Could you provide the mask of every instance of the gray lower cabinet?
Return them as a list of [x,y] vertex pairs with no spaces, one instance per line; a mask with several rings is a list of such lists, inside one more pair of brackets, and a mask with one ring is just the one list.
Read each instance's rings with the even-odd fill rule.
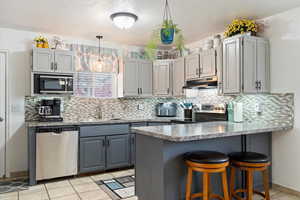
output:
[[80,150],[79,169],[80,173],[84,173],[89,172],[103,170],[106,168],[106,152],[105,141],[105,137],[90,137],[86,138],[80,138]]
[[128,134],[124,135],[108,136],[106,137],[107,141],[107,164],[106,168],[108,169],[122,167],[131,165],[130,164],[130,145],[129,143],[130,139],[130,135]]
[[130,165],[133,166],[135,165],[136,156],[136,152],[135,148],[136,150],[135,143],[135,134],[131,134],[130,137],[130,144],[131,142],[130,147]]

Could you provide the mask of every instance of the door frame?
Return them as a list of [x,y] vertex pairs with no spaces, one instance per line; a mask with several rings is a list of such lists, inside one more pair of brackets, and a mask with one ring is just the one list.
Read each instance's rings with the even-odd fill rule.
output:
[[5,98],[5,120],[5,141],[4,158],[5,162],[4,169],[4,173],[5,177],[9,177],[10,176],[9,169],[8,149],[9,130],[9,120],[10,122],[9,106],[8,81],[8,67],[9,51],[5,49],[0,49],[0,54],[4,54],[6,58],[5,63],[4,72],[5,70]]

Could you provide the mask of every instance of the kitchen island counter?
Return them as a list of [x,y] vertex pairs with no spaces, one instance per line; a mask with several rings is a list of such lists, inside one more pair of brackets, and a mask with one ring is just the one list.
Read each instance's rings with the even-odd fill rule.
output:
[[[222,122],[210,122],[191,124],[184,124],[146,127],[132,128],[136,134],[136,161],[135,165],[136,175],[136,194],[140,200],[185,200],[185,193],[187,170],[183,155],[188,152],[199,151],[218,151],[227,154],[234,152],[246,152],[253,151],[265,154],[272,160],[272,132],[288,130],[293,128],[292,124],[261,123],[256,122],[235,123],[220,121]],[[211,188],[214,193],[223,195],[219,174],[211,175]],[[193,173],[193,192],[198,192],[202,191],[201,173]],[[236,181],[237,187],[245,187],[246,182],[243,174],[237,172]],[[263,188],[262,176],[258,173],[254,177],[255,188],[259,190]],[[272,170],[270,170],[270,181],[272,177]]]
[[267,132],[280,131],[288,130],[293,128],[292,124],[265,123],[254,122],[250,122],[236,123],[225,121],[217,121],[215,122],[208,122],[188,124],[169,125],[161,126],[143,127],[133,128],[134,131],[139,134],[161,139],[169,141],[178,142],[192,141],[205,139],[209,139],[223,137],[243,135],[252,134],[263,133]]

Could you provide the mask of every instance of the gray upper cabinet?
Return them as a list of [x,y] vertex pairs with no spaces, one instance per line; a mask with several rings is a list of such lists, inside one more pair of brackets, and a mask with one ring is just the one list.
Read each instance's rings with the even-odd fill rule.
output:
[[54,70],[54,64],[53,66],[54,60],[54,54],[52,50],[50,49],[34,49],[33,52],[33,71],[49,72],[53,72]]
[[152,86],[153,72],[152,65],[153,65],[151,61],[148,61],[144,60],[139,62],[139,82],[140,92],[140,96],[144,96],[144,97],[148,96],[152,96],[152,92],[153,88]]
[[129,59],[124,61],[124,96],[138,96],[139,94],[139,77],[138,68],[138,64],[137,60],[131,60]]
[[231,94],[246,93],[250,94],[255,93],[265,93],[269,92],[270,88],[269,46],[269,42],[265,39],[257,37],[249,36],[238,36],[224,40],[223,47],[223,90],[224,94]]
[[120,167],[129,166],[130,164],[130,135],[128,134],[124,135],[110,136],[107,136],[107,169],[115,168]]
[[90,172],[97,171],[105,169],[106,165],[106,156],[105,137],[90,137],[88,138],[80,138],[80,150],[79,169],[80,173]]
[[153,91],[154,95],[159,96],[170,96],[172,95],[171,88],[171,78],[170,80],[171,74],[172,61],[168,60],[157,60],[159,61],[155,61],[153,65]]
[[186,55],[185,62],[185,79],[188,80],[198,79],[200,76],[200,55],[198,54],[192,54],[187,56]]
[[183,88],[185,84],[185,59],[183,58],[179,58],[175,60],[174,59],[173,70],[173,96],[183,96],[184,94],[184,90]]
[[72,51],[68,51],[56,50],[55,52],[54,50],[55,60],[55,71],[62,73],[73,73],[75,71],[74,66],[75,68],[74,61],[74,53]]
[[124,62],[124,67],[123,88],[123,94],[120,95],[122,96],[151,96],[152,94],[152,62],[150,61],[144,60],[126,59]]
[[201,52],[200,53],[200,78],[202,78],[214,76],[216,75],[216,53],[215,49],[208,49],[210,50],[205,50]]
[[240,69],[241,71],[240,63],[241,55],[242,57],[240,50],[240,38],[236,38],[235,37],[224,40],[223,45],[223,93],[226,94],[233,94],[240,93],[241,83],[241,75]]
[[33,71],[35,72],[39,72],[54,73],[52,72],[59,73],[74,73],[75,69],[74,62],[74,52],[70,51],[62,50],[57,50],[38,48],[34,48],[33,51]]

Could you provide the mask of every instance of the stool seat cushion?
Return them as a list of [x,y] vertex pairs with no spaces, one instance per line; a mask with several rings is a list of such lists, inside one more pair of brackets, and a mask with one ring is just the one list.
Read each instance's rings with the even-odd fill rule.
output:
[[266,155],[254,152],[233,152],[235,153],[230,153],[229,156],[231,161],[245,162],[250,163],[265,163],[269,162],[269,158]]
[[219,164],[224,163],[229,161],[229,157],[226,155],[222,153],[213,151],[194,151],[196,152],[191,152],[184,154],[184,159],[189,161],[198,163],[203,164]]

